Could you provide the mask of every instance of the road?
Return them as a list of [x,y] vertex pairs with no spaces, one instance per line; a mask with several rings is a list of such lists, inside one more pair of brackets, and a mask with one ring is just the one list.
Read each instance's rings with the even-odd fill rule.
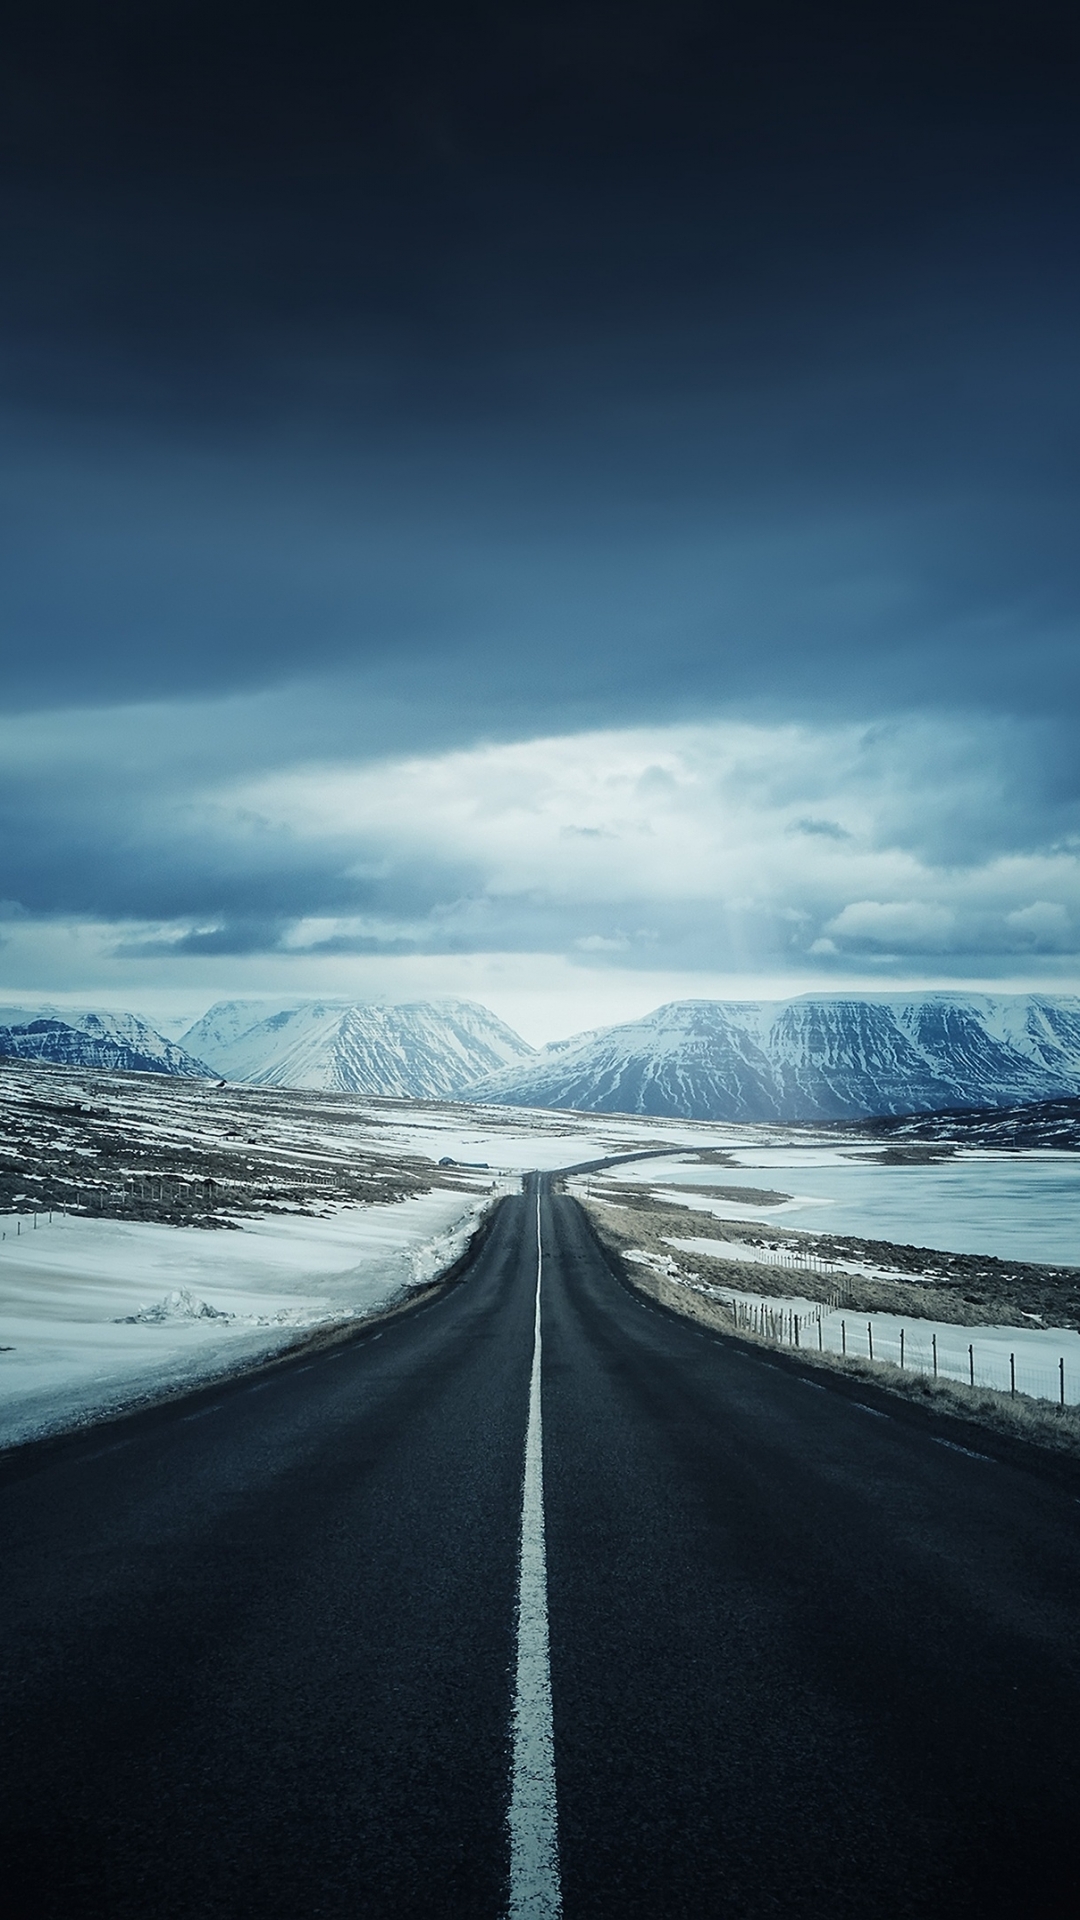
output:
[[[1077,1910],[1080,1506],[1069,1487],[1030,1468],[955,1450],[931,1424],[856,1398],[648,1306],[612,1276],[576,1203],[538,1182],[542,1235],[542,1501],[561,1905],[567,1920],[728,1916],[1041,1916]],[[0,1470],[2,1757],[0,1909],[6,1920],[246,1920],[415,1916],[486,1920],[529,1907],[507,1882],[522,1484],[534,1349],[537,1181],[504,1205],[467,1276],[435,1301],[334,1349],[7,1462]]]

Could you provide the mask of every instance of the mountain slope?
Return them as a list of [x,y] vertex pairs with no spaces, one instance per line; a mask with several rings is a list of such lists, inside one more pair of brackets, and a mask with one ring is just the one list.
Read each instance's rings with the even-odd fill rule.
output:
[[937,1143],[994,1149],[1080,1151],[1080,1096],[1073,1096],[996,1109],[966,1109],[914,1116],[881,1116],[857,1124],[859,1139],[865,1139],[868,1133],[888,1146],[906,1147],[910,1143]]
[[471,1002],[454,1000],[393,1005],[362,1005],[338,1002],[301,1002],[270,1010],[264,1002],[220,1002],[185,1034],[182,1042],[227,1078],[261,1084],[416,1098],[436,1098],[457,1094],[477,1078],[533,1057],[531,1048],[484,1007]]
[[510,1104],[715,1120],[807,1121],[971,1107],[1004,1107],[1080,1093],[1080,1001],[1072,997],[931,994],[809,995],[785,1002],[674,1002],[635,1022],[585,1034],[542,1051],[526,1065],[488,1076],[469,1090],[470,1098]]
[[48,1008],[38,1011],[0,1007],[0,1055],[67,1065],[201,1077],[209,1073],[205,1064],[182,1046],[168,1040],[134,1014],[103,1011],[73,1011]]

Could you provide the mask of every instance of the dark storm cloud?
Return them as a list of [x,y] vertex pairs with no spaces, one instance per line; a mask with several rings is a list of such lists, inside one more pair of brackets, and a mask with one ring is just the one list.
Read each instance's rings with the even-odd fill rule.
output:
[[13,33],[7,78],[6,521],[2,614],[8,695],[29,704],[269,685],[315,672],[375,678],[428,740],[697,710],[724,702],[1056,706],[1074,687],[1078,283],[1069,263],[1077,163],[1074,25],[1066,8],[686,6],[413,7],[48,5]]
[[[5,703],[26,717],[0,793],[1,893],[31,914],[136,926],[120,947],[132,958],[285,952],[300,937],[311,954],[566,950],[605,965],[706,965],[818,948],[821,966],[919,939],[954,957],[1075,939],[1047,872],[1077,833],[1079,274],[1075,251],[1080,136],[1076,10],[1046,1],[885,7],[639,0],[535,6],[41,0],[10,23],[0,95],[4,283],[0,295],[0,635]],[[789,814],[770,798],[776,835],[815,878],[804,901],[785,867],[763,906],[734,913],[656,895],[564,899],[559,872],[597,828],[568,814],[559,857],[536,885],[469,840],[425,847],[435,814],[398,848],[370,828],[290,832],[237,811],[232,789],[282,768],[727,715],[771,725],[879,720],[871,872],[858,821],[834,809],[848,790],[796,765]],[[944,879],[1010,855],[1028,861],[1019,879],[953,910]],[[909,897],[897,852],[923,864],[927,899]],[[668,805],[671,774],[653,767],[650,805]],[[942,717],[926,736],[904,729],[913,710]]]

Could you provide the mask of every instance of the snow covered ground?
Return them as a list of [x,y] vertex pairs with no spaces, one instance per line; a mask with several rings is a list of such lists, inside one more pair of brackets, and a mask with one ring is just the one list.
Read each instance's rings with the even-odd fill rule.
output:
[[248,1218],[237,1231],[57,1215],[15,1233],[9,1218],[0,1247],[0,1415],[0,1446],[29,1439],[164,1391],[189,1386],[276,1351],[304,1329],[366,1315],[454,1262],[492,1196],[439,1187],[396,1203],[330,1208],[319,1218],[295,1214]]

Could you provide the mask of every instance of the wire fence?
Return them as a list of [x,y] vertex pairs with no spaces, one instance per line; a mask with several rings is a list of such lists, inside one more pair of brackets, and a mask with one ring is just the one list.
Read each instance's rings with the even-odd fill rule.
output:
[[39,1225],[51,1224],[55,1213],[61,1210],[43,1209],[22,1214],[14,1213],[1,1216],[5,1223],[0,1229],[0,1240],[6,1240],[10,1236],[14,1239],[20,1238],[26,1232],[37,1231]]
[[880,1363],[969,1386],[1057,1401],[1061,1405],[1080,1401],[1080,1336],[1075,1355],[1052,1354],[1032,1350],[1037,1334],[1017,1343],[1013,1330],[989,1330],[977,1336],[970,1327],[925,1326],[888,1315],[865,1317],[846,1307],[842,1299],[796,1309],[781,1303],[732,1297],[727,1301],[737,1330],[794,1349],[809,1349]]

